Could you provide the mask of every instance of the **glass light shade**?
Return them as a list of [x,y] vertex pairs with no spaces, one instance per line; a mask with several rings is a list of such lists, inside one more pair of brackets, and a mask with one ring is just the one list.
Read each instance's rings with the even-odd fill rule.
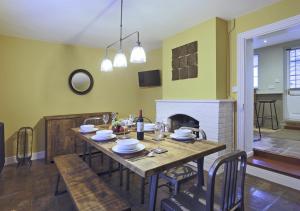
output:
[[127,59],[125,55],[122,51],[120,51],[115,55],[113,63],[114,68],[115,67],[120,68],[127,67]]
[[145,63],[146,61],[146,55],[144,49],[139,45],[135,46],[132,50],[130,60],[131,63]]
[[106,58],[102,61],[101,65],[101,69],[100,70],[104,72],[109,72],[113,70],[113,65],[110,59]]

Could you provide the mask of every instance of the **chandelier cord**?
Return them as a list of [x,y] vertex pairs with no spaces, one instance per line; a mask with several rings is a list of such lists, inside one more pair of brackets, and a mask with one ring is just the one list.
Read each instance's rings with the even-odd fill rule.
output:
[[120,49],[122,49],[122,34],[123,20],[122,18],[123,14],[123,0],[121,0],[121,11],[120,26]]

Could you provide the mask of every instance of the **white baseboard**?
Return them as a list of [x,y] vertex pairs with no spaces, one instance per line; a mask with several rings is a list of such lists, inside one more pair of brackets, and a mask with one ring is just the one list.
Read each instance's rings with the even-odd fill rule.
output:
[[[39,151],[41,152],[36,152],[32,154],[32,159],[30,160],[44,159],[45,157],[45,151]],[[6,157],[5,160],[5,166],[12,164],[17,163],[16,156],[12,156],[10,157]]]
[[289,187],[293,189],[300,190],[300,180],[295,178],[291,177],[285,175],[270,171],[260,168],[249,165],[247,165],[247,171],[246,169],[247,174],[248,174],[264,179],[281,185]]

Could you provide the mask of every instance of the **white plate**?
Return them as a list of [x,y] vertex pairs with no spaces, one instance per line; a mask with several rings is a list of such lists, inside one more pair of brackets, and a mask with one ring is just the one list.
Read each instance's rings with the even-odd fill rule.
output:
[[115,136],[117,135],[113,134],[108,137],[103,137],[95,135],[91,137],[92,140],[97,141],[103,141],[110,140],[117,137]]
[[98,128],[94,128],[91,130],[81,130],[80,128],[79,132],[82,133],[88,133],[95,132],[99,130]]
[[149,128],[150,129],[144,129],[144,132],[153,132],[154,131],[154,127],[153,129]]
[[127,154],[139,152],[145,149],[145,146],[143,144],[139,143],[135,149],[127,150],[121,150],[118,145],[116,145],[112,147],[112,151],[118,153],[123,154]]
[[181,140],[190,140],[196,138],[196,135],[195,134],[191,134],[189,137],[183,136],[178,136],[174,134],[171,134],[170,137],[174,139]]

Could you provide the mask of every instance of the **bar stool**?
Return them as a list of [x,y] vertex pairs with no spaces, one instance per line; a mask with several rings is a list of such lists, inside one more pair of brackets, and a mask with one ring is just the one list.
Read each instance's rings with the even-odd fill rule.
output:
[[[259,105],[258,114],[258,118],[262,119],[261,120],[261,126],[264,126],[264,123],[265,119],[271,119],[272,128],[273,130],[277,130],[279,128],[278,121],[277,113],[276,108],[276,100],[258,100]],[[270,108],[270,115],[265,115],[264,111],[265,109],[265,104],[269,104]],[[276,123],[277,127],[275,128],[274,129],[273,118],[274,116],[276,120]],[[260,111],[262,105],[262,114],[260,117]],[[275,115],[273,115],[273,109],[274,107],[274,111]]]
[[[256,128],[258,128],[259,132],[259,136],[260,138],[258,140],[261,140],[261,133],[261,129],[259,121],[259,114],[257,108],[257,103],[259,102],[254,102],[254,108],[256,123]],[[257,141],[257,140],[253,140],[256,141]]]

